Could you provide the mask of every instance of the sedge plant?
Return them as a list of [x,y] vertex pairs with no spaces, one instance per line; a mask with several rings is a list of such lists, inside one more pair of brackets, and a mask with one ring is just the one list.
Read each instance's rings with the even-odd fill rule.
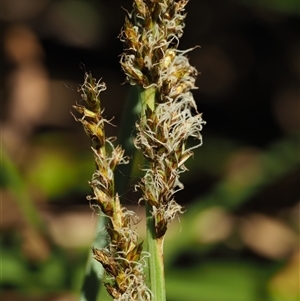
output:
[[[135,226],[138,219],[136,214],[122,205],[116,188],[118,184],[115,171],[119,164],[128,164],[130,159],[120,145],[115,146],[114,139],[105,135],[105,126],[112,122],[104,118],[99,94],[106,89],[105,83],[96,80],[90,73],[86,73],[84,84],[79,88],[85,105],[75,104],[74,108],[82,116],[74,118],[80,122],[91,141],[96,167],[90,183],[94,195],[87,197],[92,207],[99,209],[101,213],[100,219],[106,218],[107,222],[102,231],[107,243],[98,249],[96,241],[92,248],[93,258],[103,267],[105,276],[103,282],[113,300],[166,301],[163,250],[164,239],[170,222],[179,214],[183,213],[183,208],[174,198],[175,193],[183,188],[179,175],[186,171],[185,161],[193,155],[193,149],[202,145],[201,129],[205,122],[197,109],[191,90],[195,89],[196,69],[190,65],[186,53],[193,49],[178,50],[179,40],[183,33],[187,0],[134,0],[132,11],[127,13],[124,26],[121,31],[120,39],[124,46],[124,52],[121,56],[120,63],[129,84],[140,87],[139,92],[140,111],[135,124],[136,132],[133,143],[137,151],[141,152],[145,160],[141,168],[144,174],[135,188],[141,192],[140,203],[145,203],[147,224],[146,244],[140,241]],[[92,301],[89,292],[84,292],[82,300]],[[188,138],[193,138],[194,144],[187,146]]]

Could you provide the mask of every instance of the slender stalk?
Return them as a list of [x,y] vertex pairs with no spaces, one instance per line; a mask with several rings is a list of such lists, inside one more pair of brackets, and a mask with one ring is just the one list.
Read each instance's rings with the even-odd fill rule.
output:
[[160,238],[156,238],[155,227],[155,220],[152,214],[150,206],[146,203],[146,220],[147,230],[146,234],[147,248],[148,251],[151,255],[148,260],[148,278],[150,283],[150,287],[149,287],[152,292],[153,296],[152,301],[162,301],[166,300],[165,279],[164,270],[164,266],[163,245],[164,237]]
[[[148,278],[150,289],[153,294],[152,301],[162,301],[166,300],[165,279],[164,270],[164,266],[163,245],[164,237],[157,238],[155,227],[156,224],[155,219],[152,213],[152,206],[147,203],[145,204],[146,210],[146,234],[147,250],[151,255],[148,259]],[[156,90],[153,86],[152,88],[144,89],[141,93],[141,97],[140,95],[142,105],[141,118],[142,122],[146,122],[146,110],[149,109],[154,112],[155,108],[155,98]]]

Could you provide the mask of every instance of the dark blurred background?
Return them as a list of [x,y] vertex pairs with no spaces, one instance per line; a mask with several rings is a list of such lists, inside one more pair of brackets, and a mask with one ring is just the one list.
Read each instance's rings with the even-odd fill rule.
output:
[[[186,189],[177,194],[177,201],[185,206],[186,213],[171,225],[165,244],[166,269],[168,301],[299,301],[299,188],[300,172],[299,139],[300,19],[299,2],[295,0],[260,1],[242,0],[190,0],[188,5],[185,33],[180,43],[180,49],[202,46],[189,53],[190,61],[200,72],[194,94],[199,110],[207,122],[203,131],[204,144],[187,164],[190,171],[181,177]],[[97,218],[90,209],[85,197],[90,193],[88,182],[94,169],[89,140],[70,114],[71,106],[81,100],[77,89],[83,82],[84,71],[90,71],[97,78],[103,78],[109,88],[101,95],[107,118],[114,116],[115,125],[119,125],[129,87],[119,65],[119,56],[122,52],[122,45],[118,38],[126,12],[122,7],[130,11],[132,1],[60,0],[1,0],[1,23],[1,157],[1,300],[33,300],[70,301],[77,300],[84,273],[84,269]],[[139,175],[138,163],[127,191],[122,197],[123,202],[137,211],[143,219],[138,226],[142,236],[144,227],[143,206],[135,208],[138,197],[132,188]],[[117,128],[109,127],[107,131],[109,135],[117,135]],[[109,300],[103,291],[101,300]]]

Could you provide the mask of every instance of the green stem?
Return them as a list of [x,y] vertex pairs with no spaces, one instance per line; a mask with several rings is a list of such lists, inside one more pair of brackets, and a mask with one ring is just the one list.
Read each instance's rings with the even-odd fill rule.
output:
[[150,206],[146,203],[146,220],[147,230],[146,234],[147,246],[148,251],[150,254],[148,261],[148,276],[150,283],[150,288],[153,294],[153,298],[152,301],[165,301],[166,299],[165,281],[164,272],[164,267],[163,244],[164,236],[160,238],[156,238],[155,227],[155,221],[152,215]]
[[[148,276],[150,283],[150,288],[153,294],[153,297],[152,301],[165,301],[166,299],[165,281],[164,270],[164,265],[163,246],[164,236],[160,238],[156,238],[155,224],[155,220],[152,214],[152,209],[150,205],[146,203],[146,222],[147,228],[146,233],[147,249],[150,254],[148,261],[148,267],[149,269]],[[153,111],[155,108],[155,101],[156,89],[153,87],[145,90],[141,93],[141,97],[142,109],[141,116],[142,122],[146,122],[145,113],[148,107]]]

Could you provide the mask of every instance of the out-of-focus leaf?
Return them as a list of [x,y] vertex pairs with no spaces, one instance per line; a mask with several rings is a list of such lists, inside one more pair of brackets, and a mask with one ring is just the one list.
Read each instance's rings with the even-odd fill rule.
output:
[[27,178],[31,185],[41,190],[44,194],[50,198],[58,197],[71,192],[75,192],[89,191],[88,181],[92,175],[93,163],[91,156],[88,157],[83,155],[79,156],[79,154],[73,154],[68,150],[57,149],[57,148],[47,146],[47,143],[39,145],[34,158],[31,163]]
[[217,260],[204,263],[198,266],[190,268],[186,268],[181,270],[173,270],[167,277],[167,286],[168,300],[173,301],[200,301],[198,300],[213,301],[267,301],[266,297],[263,292],[263,289],[268,271],[265,266],[260,266],[251,262],[231,261],[223,261]]
[[2,285],[5,284],[10,286],[23,287],[25,286],[24,279],[28,279],[28,272],[26,268],[24,260],[22,260],[19,253],[17,249],[13,250],[9,250],[5,249],[2,246],[1,253],[1,281]]
[[1,164],[1,184],[5,188],[10,190],[13,194],[20,210],[26,221],[30,225],[39,233],[47,234],[47,230],[42,219],[39,214],[34,205],[25,183],[24,177],[20,173],[13,161],[6,153],[4,149],[2,149]]

